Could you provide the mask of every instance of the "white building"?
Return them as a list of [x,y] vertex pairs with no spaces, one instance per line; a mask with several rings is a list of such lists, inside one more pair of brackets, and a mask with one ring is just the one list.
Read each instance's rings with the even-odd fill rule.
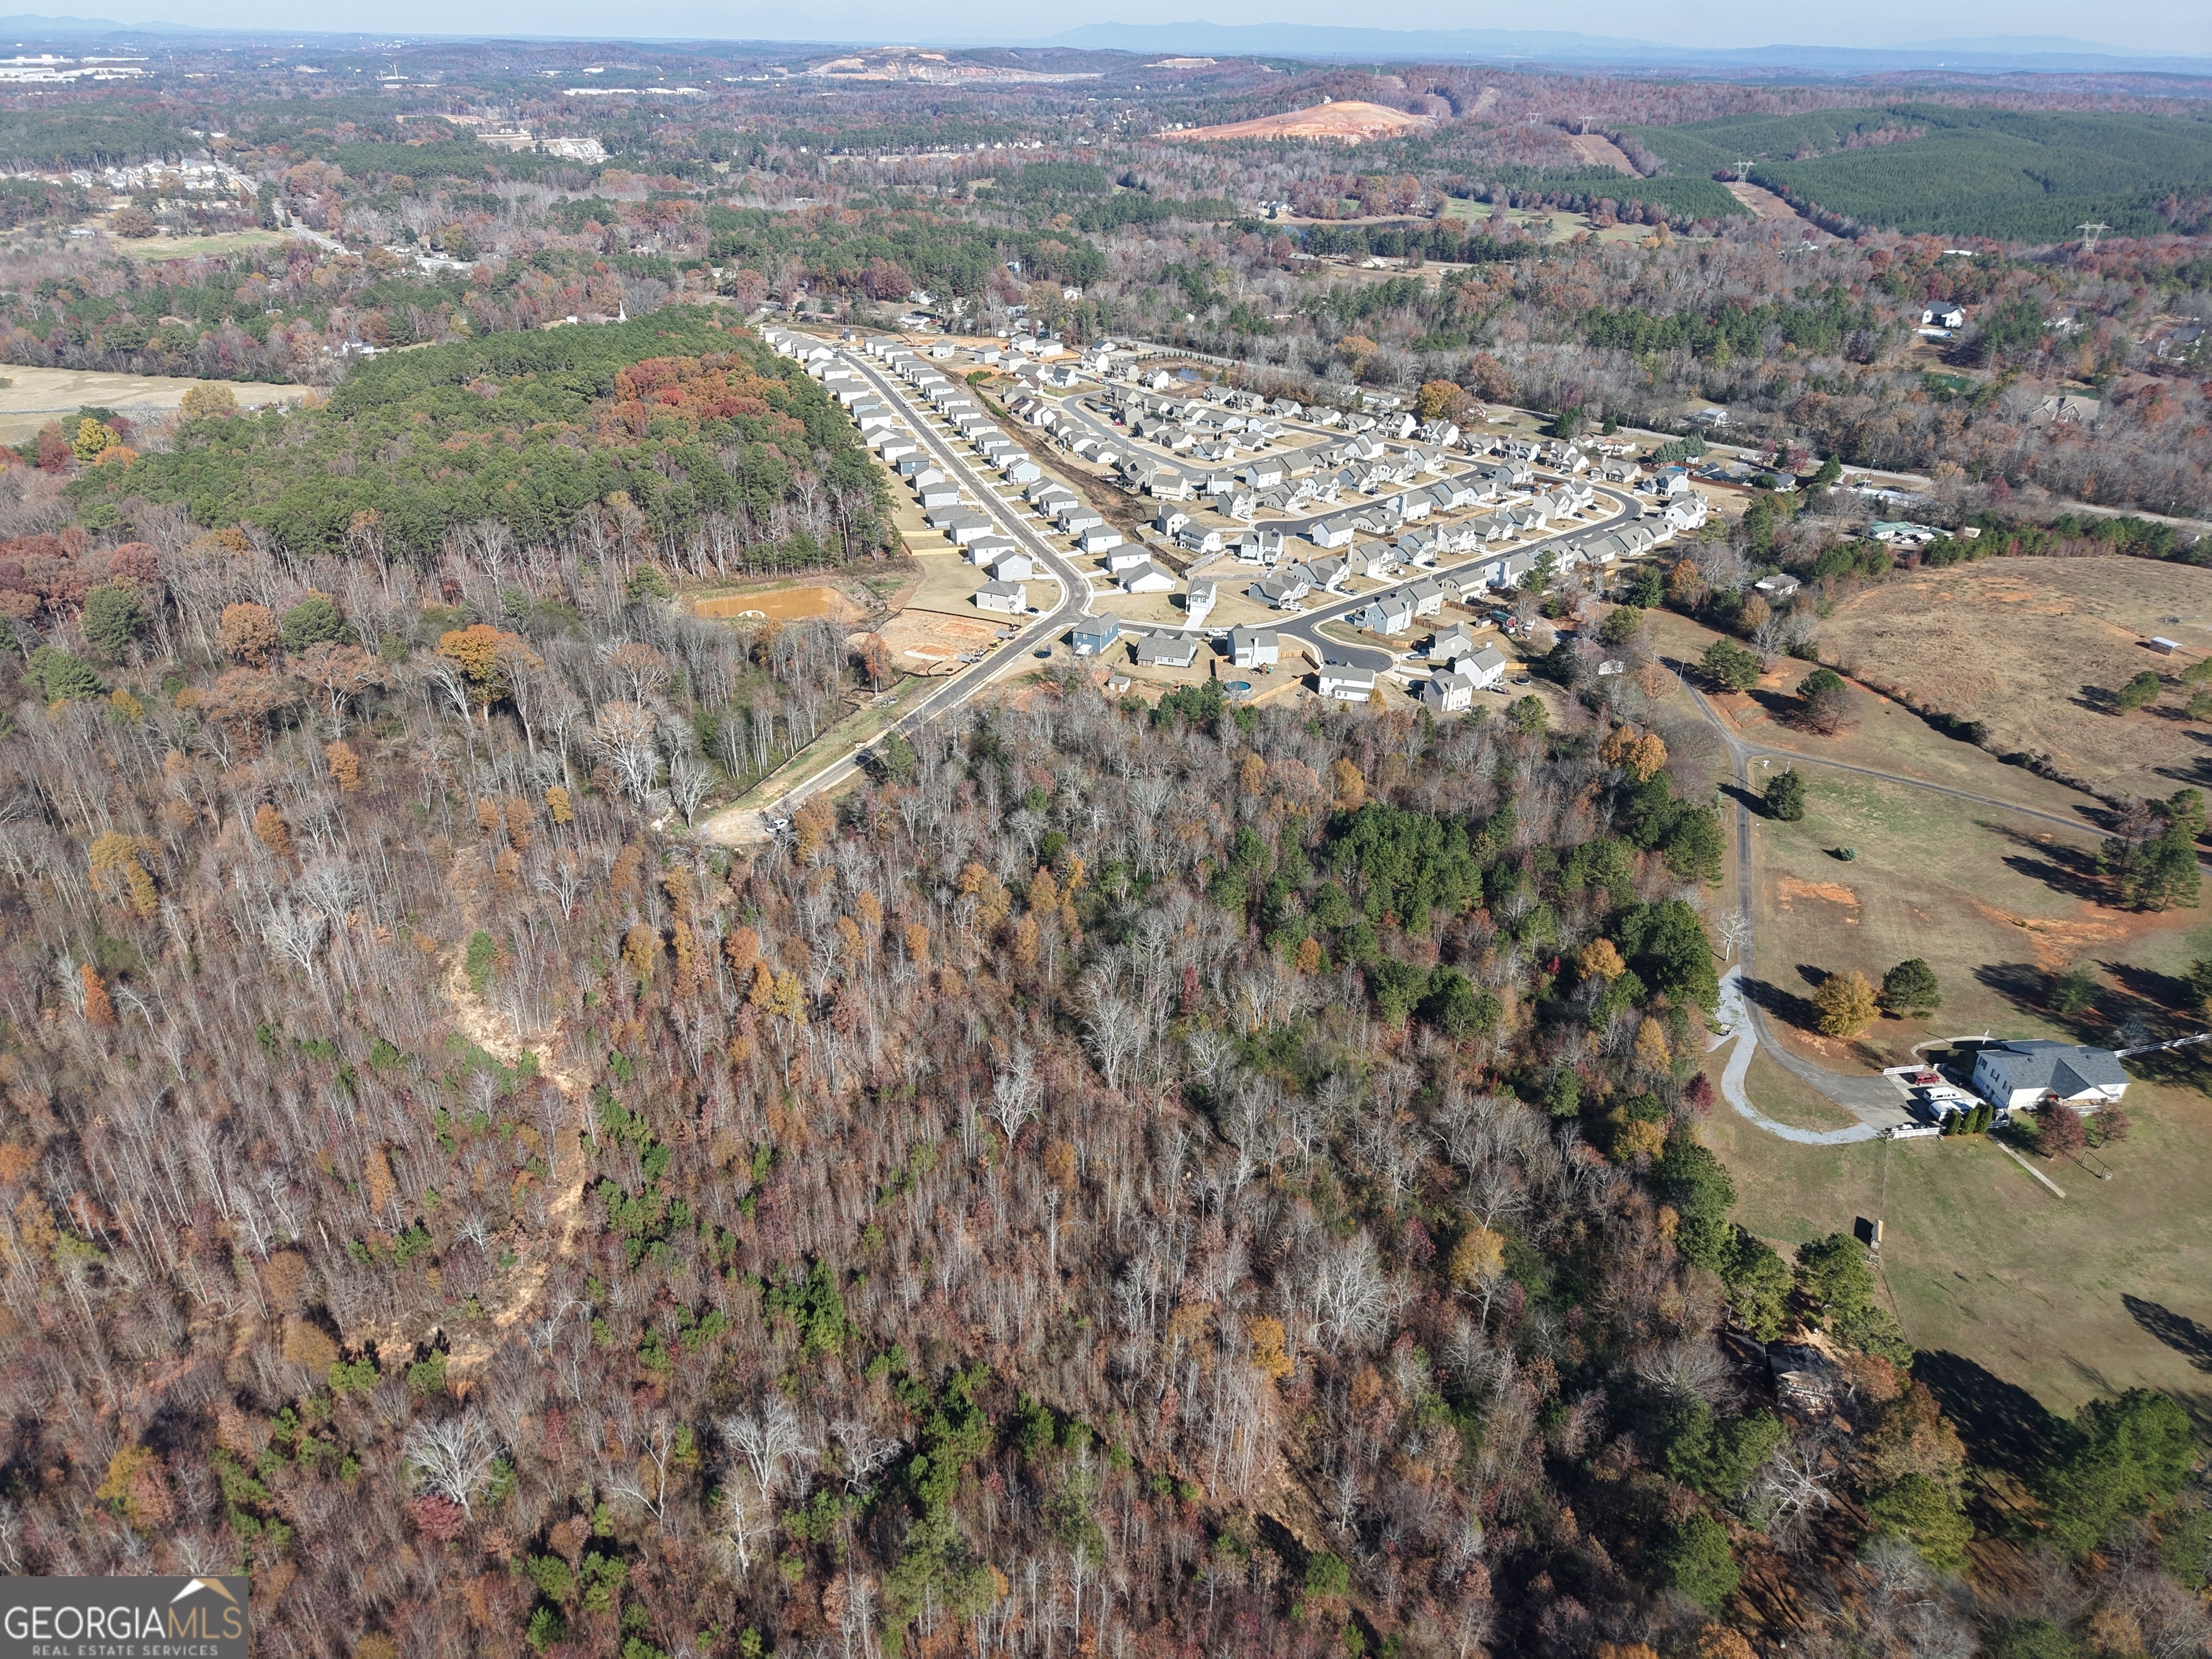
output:
[[1025,589],[1018,581],[994,580],[984,585],[974,596],[974,604],[980,610],[1011,615],[1020,615],[1029,608]]

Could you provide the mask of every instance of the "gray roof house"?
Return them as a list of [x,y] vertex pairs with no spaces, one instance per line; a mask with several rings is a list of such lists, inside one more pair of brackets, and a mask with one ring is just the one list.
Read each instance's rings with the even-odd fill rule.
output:
[[1164,666],[1188,669],[1194,662],[1199,642],[1194,635],[1176,633],[1154,635],[1138,640],[1134,659],[1139,665]]
[[1071,642],[1074,653],[1079,656],[1097,655],[1109,648],[1121,634],[1121,625],[1117,618],[1110,612],[1099,617],[1079,620],[1072,629]]
[[1230,635],[1232,664],[1240,668],[1271,665],[1279,661],[1279,637],[1273,631],[1234,629]]
[[977,609],[1018,616],[1028,608],[1024,586],[1018,581],[1000,580],[985,583],[974,596],[974,602]]
[[1388,636],[1404,632],[1412,627],[1415,614],[1414,602],[1404,591],[1377,595],[1358,615],[1361,626]]
[[1978,1094],[2001,1109],[2013,1110],[2035,1107],[2052,1099],[2089,1110],[2123,1098],[2130,1079],[2113,1051],[2043,1039],[2007,1042],[1978,1052],[1971,1080]]

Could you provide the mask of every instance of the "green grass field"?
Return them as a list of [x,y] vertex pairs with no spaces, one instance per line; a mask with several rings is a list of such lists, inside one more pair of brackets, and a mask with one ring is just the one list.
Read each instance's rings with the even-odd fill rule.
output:
[[1737,1220],[1788,1254],[1797,1243],[1850,1228],[1857,1217],[1885,1220],[1884,1274],[1902,1326],[1918,1350],[1960,1357],[2069,1414],[2085,1400],[2137,1384],[2212,1399],[2203,1359],[2157,1332],[2212,1326],[2212,1233],[2203,1223],[2203,1195],[2212,1173],[2212,1104],[2200,1090],[2136,1084],[2128,1101],[2136,1128],[2130,1140],[2103,1153],[2114,1177],[2102,1182],[2075,1164],[2039,1164],[2068,1195],[2057,1199],[1994,1146],[1978,1139],[1807,1146],[1784,1142],[1717,1106],[1707,1136],[1738,1185]]

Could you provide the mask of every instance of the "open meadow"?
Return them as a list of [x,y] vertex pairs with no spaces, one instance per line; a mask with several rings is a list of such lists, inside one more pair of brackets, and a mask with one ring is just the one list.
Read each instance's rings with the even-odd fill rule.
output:
[[[1993,750],[2047,754],[2057,771],[2100,788],[2161,798],[2181,783],[2212,779],[2212,729],[2183,717],[2186,697],[2173,676],[2212,645],[2212,569],[2117,556],[2089,558],[2010,557],[1902,574],[1844,599],[1821,626],[1823,656],[1844,672],[1876,685],[1909,691],[1922,706],[1985,726]],[[2167,682],[2159,702],[2136,714],[2117,714],[2111,695],[2145,669],[2159,672]],[[2185,654],[2161,657],[2144,642],[2161,634],[2180,642]]]

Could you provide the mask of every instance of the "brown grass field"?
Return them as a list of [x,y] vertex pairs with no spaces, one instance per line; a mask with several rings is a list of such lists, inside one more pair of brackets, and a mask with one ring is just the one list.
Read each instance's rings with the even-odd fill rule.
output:
[[[1808,665],[1790,662],[1751,695],[1717,699],[1747,739],[1815,757],[1829,757],[2081,820],[2080,830],[1905,785],[1806,764],[1807,816],[1796,824],[1753,819],[1755,976],[1771,1021],[1802,1054],[1842,1071],[1903,1062],[1917,1042],[1970,1033],[2103,1042],[2131,1017],[2162,1034],[2186,1030],[2180,973],[2212,951],[2212,917],[2201,908],[2148,916],[2115,909],[2088,863],[2100,832],[2080,810],[2095,802],[1935,731],[1898,703],[1863,692],[1856,727],[1841,738],[1817,738],[1785,724],[1787,691]],[[2212,1427],[2212,1230],[2204,1224],[2203,1194],[2212,1187],[2212,1063],[2132,1062],[2131,1138],[2102,1153],[2111,1180],[2078,1164],[2035,1162],[2067,1195],[2057,1199],[1985,1139],[1804,1146],[1779,1139],[1717,1105],[1707,1133],[1740,1190],[1736,1219],[1784,1251],[1869,1217],[1885,1220],[1884,1281],[1924,1374],[1944,1399],[1978,1449],[2002,1442],[2033,1401],[2069,1414],[2087,1400],[2137,1384],[2168,1389]],[[1873,978],[1913,955],[1936,969],[1944,1006],[1925,1020],[1881,1020],[1857,1042],[1825,1040],[1800,1028],[1821,974],[1855,968]],[[1753,1062],[1746,1086],[1760,1109],[1784,1122],[1815,1130],[1842,1127],[1844,1115],[1764,1054]],[[2062,1020],[2045,1003],[2052,976],[2079,962],[2095,969],[2098,1000],[2078,1022]],[[1696,656],[1712,635],[1674,617],[1654,617],[1654,632],[1669,657]]]
[[1335,139],[1354,143],[1367,138],[1395,137],[1429,127],[1431,119],[1364,100],[1346,100],[1290,112],[1229,124],[1155,135],[1181,140],[1239,140],[1293,137]]
[[[1879,686],[1907,690],[1925,706],[1986,724],[1994,750],[2047,753],[2061,773],[2107,790],[2164,797],[2181,782],[2212,778],[2212,730],[2185,720],[2175,674],[2212,645],[2212,569],[2114,556],[2094,558],[2006,558],[1903,575],[1843,599],[1823,626],[1823,654],[1844,672]],[[2160,703],[2138,714],[2115,715],[2108,695],[2145,668],[2160,672],[2169,683]],[[2160,657],[2143,644],[2154,634],[2175,638],[2190,649],[2182,656]]]

